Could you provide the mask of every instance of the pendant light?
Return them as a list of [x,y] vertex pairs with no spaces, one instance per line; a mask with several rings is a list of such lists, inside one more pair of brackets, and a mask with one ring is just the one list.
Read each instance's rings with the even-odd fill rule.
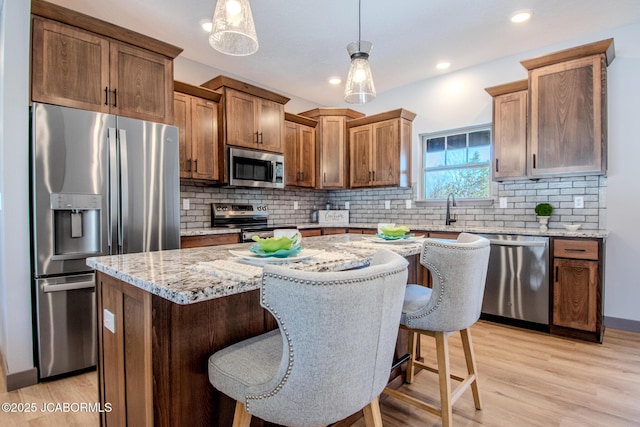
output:
[[209,38],[209,44],[215,49],[225,54],[235,56],[246,56],[254,53],[259,49],[258,41],[251,10],[249,0],[218,0],[216,6],[212,22],[212,29]]
[[376,98],[376,93],[368,57],[372,47],[371,42],[361,40],[361,0],[359,0],[358,42],[353,42],[348,44],[347,49],[351,59],[351,63],[347,79],[344,98],[345,102],[356,104],[363,104],[371,101]]

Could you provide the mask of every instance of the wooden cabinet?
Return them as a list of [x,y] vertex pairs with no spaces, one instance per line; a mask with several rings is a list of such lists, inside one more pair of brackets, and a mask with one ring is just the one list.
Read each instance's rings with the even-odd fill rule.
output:
[[274,93],[225,76],[219,76],[201,85],[204,87],[221,92],[223,96],[222,101],[224,127],[223,128],[224,141],[226,145],[237,146],[259,150],[283,153],[284,126],[284,105],[290,99]]
[[529,71],[530,104],[529,127],[530,153],[528,157],[529,175],[534,178],[552,176],[602,174],[606,172],[607,116],[606,95],[607,91],[606,68],[614,56],[613,38],[538,58],[521,62]]
[[[49,103],[88,110],[108,113],[157,122],[170,123],[172,119],[173,103],[173,58],[180,53],[180,49],[76,12],[38,0],[33,0],[32,5],[33,20],[32,31],[32,73],[31,96],[33,101]],[[129,43],[139,43],[142,47],[135,45]]]
[[181,82],[175,82],[174,107],[174,119],[173,124],[179,128],[180,178],[209,181],[218,181],[221,177],[220,171],[221,167],[222,148],[218,136],[218,130],[219,110],[218,105],[221,95],[215,92],[202,88],[195,87]]
[[520,81],[485,89],[493,98],[493,122],[492,137],[493,141],[492,179],[496,181],[507,179],[514,179],[527,178],[526,162],[527,158],[527,123],[528,101],[528,80]]
[[349,123],[350,183],[351,188],[374,186],[409,186],[411,171],[411,121],[415,118],[415,114],[405,110],[401,109],[353,120]]
[[[152,369],[152,319],[151,294],[106,275],[98,273],[96,277],[96,286],[99,348],[98,355],[99,397],[102,404],[111,403],[112,410],[101,413],[101,426],[154,426],[152,391],[154,387]],[[105,315],[111,315],[111,322],[105,320]],[[133,411],[126,408],[136,408]]]
[[312,228],[310,229],[299,229],[299,231],[302,237],[306,237],[321,236],[322,234],[322,229],[320,228]]
[[606,67],[614,58],[613,39],[608,39],[520,62],[529,70],[529,79],[484,89],[493,97],[493,139],[492,178],[497,181],[508,179],[552,177],[561,176],[606,174],[607,116],[606,94],[607,88]]
[[213,234],[205,235],[185,236],[181,236],[180,241],[180,245],[181,249],[199,247],[214,246],[240,243],[240,233],[226,233],[224,234]]
[[311,188],[315,187],[315,148],[316,138],[315,133],[316,121],[305,117],[294,115],[289,113],[285,113],[285,137],[284,141],[285,185],[290,186],[303,187],[307,187]]
[[553,304],[551,333],[601,342],[604,329],[602,322],[603,314],[603,263],[601,258],[603,253],[601,240],[581,239],[566,239],[554,238],[553,246],[552,305]]
[[347,136],[346,125],[348,121],[356,118],[365,117],[362,113],[349,109],[329,108],[319,108],[299,114],[319,121],[316,130],[316,188],[325,189],[346,188],[348,184],[348,166]]

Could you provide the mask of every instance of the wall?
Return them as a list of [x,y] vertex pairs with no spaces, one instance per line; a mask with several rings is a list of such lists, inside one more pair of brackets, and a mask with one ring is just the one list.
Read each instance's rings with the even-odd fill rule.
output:
[[0,192],[2,196],[2,208],[0,212],[0,349],[4,358],[8,389],[17,388],[36,381],[33,359],[31,308],[29,237],[28,163],[29,132],[28,128],[29,66],[30,2],[22,0],[5,0],[0,21]]
[[[591,176],[542,179],[538,181],[506,181],[498,184],[491,204],[475,204],[471,202],[458,202],[458,207],[451,207],[451,213],[457,216],[456,226],[538,228],[539,224],[533,209],[537,203],[548,202],[554,206],[554,212],[549,222],[549,228],[563,229],[562,223],[582,223],[582,229],[594,229],[605,228],[606,214],[605,201],[606,177]],[[446,207],[445,202],[435,203],[415,203],[415,191],[411,189],[370,189],[359,190],[331,191],[328,201],[333,205],[343,207],[345,202],[350,203],[350,221],[356,223],[375,223],[379,221],[421,225],[445,225]],[[583,196],[585,201],[584,209],[573,209],[573,199],[575,195]],[[499,197],[508,198],[507,208],[499,208]],[[405,200],[412,200],[412,208],[406,209]],[[390,200],[391,210],[385,210],[385,200]]]
[[[310,222],[311,212],[316,209],[323,209],[328,197],[328,192],[317,190],[290,190],[241,188],[207,187],[181,184],[181,199],[189,199],[190,209],[185,211],[181,205],[181,229],[211,227],[211,203],[255,203],[268,206],[269,211],[269,224],[284,225],[306,224]],[[298,202],[299,210],[294,210],[294,201]]]

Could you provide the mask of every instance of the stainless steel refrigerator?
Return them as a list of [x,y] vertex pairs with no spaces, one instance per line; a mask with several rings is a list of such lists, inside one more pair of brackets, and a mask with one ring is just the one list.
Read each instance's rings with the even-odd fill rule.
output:
[[111,115],[45,104],[34,103],[32,107],[31,152],[31,196],[34,302],[35,321],[37,330],[37,356],[40,379],[90,367],[96,364],[97,338],[95,284],[95,274],[85,263],[87,257],[179,248],[179,190],[178,131],[176,127]]

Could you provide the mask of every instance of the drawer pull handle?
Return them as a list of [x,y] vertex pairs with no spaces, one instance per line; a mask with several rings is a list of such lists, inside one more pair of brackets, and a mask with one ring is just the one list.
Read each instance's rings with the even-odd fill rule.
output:
[[565,251],[568,252],[586,252],[586,249],[582,248],[566,248]]
[[558,282],[559,268],[557,265],[555,268],[555,282]]

